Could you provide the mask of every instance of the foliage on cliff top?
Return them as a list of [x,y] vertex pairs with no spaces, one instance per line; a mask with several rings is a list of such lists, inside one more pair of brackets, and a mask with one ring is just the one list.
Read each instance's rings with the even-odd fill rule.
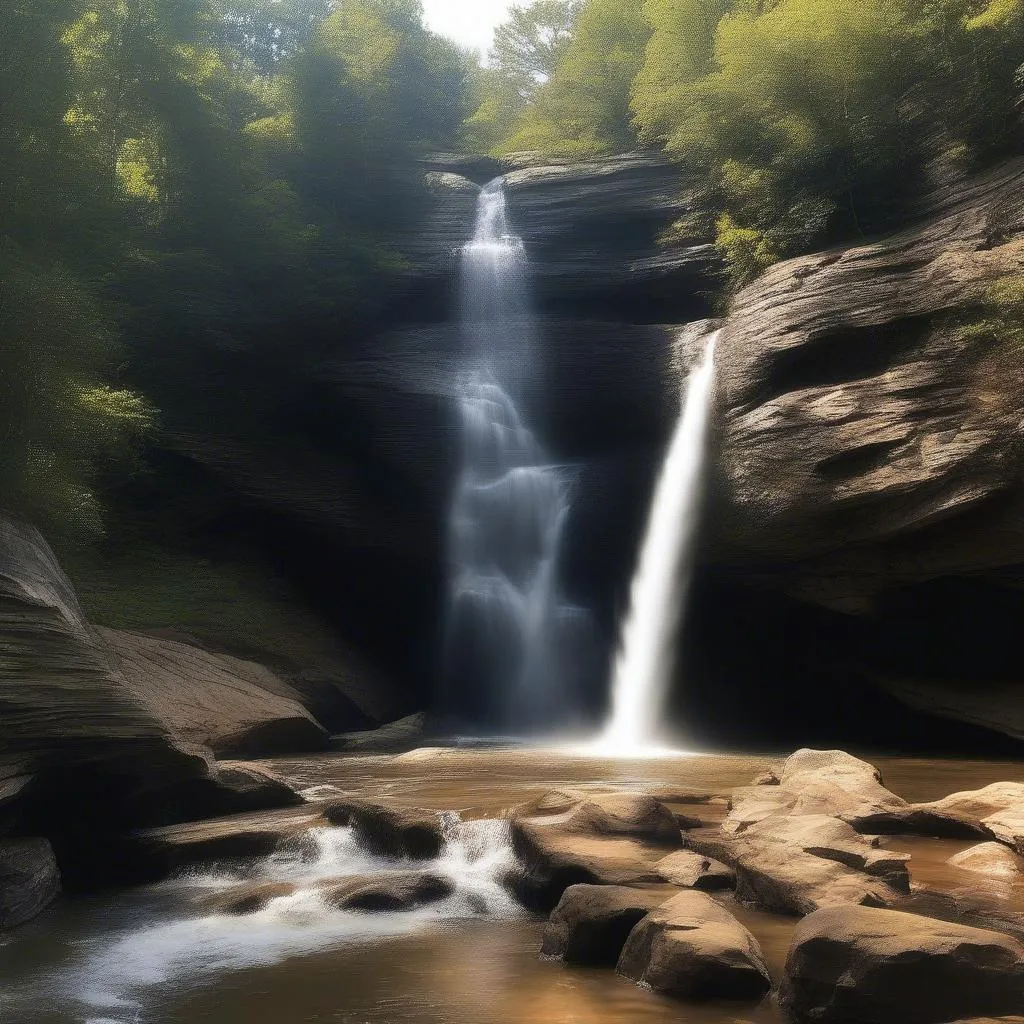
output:
[[423,144],[454,146],[465,115],[466,54],[424,29],[417,0],[35,0],[8,11],[0,44],[0,319],[0,506],[57,531],[95,534],[102,526],[103,491],[133,465],[138,442],[155,423],[175,423],[179,408],[205,402],[216,409],[218,388],[235,386],[234,356],[255,353],[274,377],[295,363],[294,324],[303,324],[307,345],[354,330],[381,304],[401,259],[382,242],[395,224],[418,213],[415,157]]
[[579,13],[556,66],[494,146],[497,152],[536,148],[555,155],[592,154],[644,146],[661,148],[681,164],[685,179],[709,189],[719,215],[718,243],[735,284],[743,284],[772,262],[831,240],[881,231],[901,217],[939,169],[956,161],[968,170],[1021,147],[1024,0],[646,0],[641,9],[632,0],[589,0]]

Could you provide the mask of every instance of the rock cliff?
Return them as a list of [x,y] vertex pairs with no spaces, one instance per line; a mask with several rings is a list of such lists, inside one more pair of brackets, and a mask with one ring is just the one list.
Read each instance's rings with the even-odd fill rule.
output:
[[715,565],[745,585],[797,599],[791,622],[794,644],[803,644],[818,626],[801,629],[800,605],[825,608],[842,639],[836,652],[877,683],[903,676],[897,690],[918,707],[929,706],[928,679],[935,683],[934,711],[1022,733],[1000,710],[1006,682],[1019,680],[1018,628],[1024,564],[1024,353],[989,328],[977,329],[986,292],[995,282],[1024,273],[1024,162],[1016,160],[933,201],[918,224],[886,239],[797,259],[776,266],[737,296],[719,337],[719,465],[712,539]]
[[[35,839],[27,846],[4,837],[43,837],[51,843],[62,875],[72,884],[117,872],[117,866],[108,862],[110,838],[128,828],[224,814],[244,801],[259,805],[269,795],[272,806],[278,797],[246,780],[243,794],[236,776],[220,778],[209,751],[184,741],[216,737],[194,735],[182,714],[170,713],[173,703],[158,685],[186,681],[188,673],[180,673],[182,645],[174,644],[177,663],[164,654],[157,677],[137,660],[141,642],[97,631],[85,619],[74,592],[47,543],[35,529],[0,518],[0,847],[27,868],[7,874],[36,894],[27,903],[39,909],[58,889],[47,860],[35,852],[50,847]],[[233,680],[235,705],[263,706],[263,731],[272,715],[283,713],[264,688],[256,688],[256,667],[221,659],[210,691],[202,695],[207,709]],[[324,732],[293,701],[290,713],[321,741]],[[192,660],[207,658],[202,675],[211,667],[204,651]],[[220,724],[227,719],[221,695]],[[178,693],[178,710],[188,702]],[[162,698],[164,715],[154,697]]]

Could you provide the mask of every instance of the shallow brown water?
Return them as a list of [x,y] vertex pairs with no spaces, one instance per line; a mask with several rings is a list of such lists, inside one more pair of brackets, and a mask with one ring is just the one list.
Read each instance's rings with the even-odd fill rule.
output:
[[[605,970],[571,969],[538,959],[541,922],[524,915],[497,915],[492,919],[397,917],[365,932],[301,921],[199,920],[172,886],[61,906],[0,944],[0,1021],[22,1024],[388,1024],[664,1024],[684,1020],[693,1024],[773,1024],[778,1018],[770,999],[759,1006],[716,1003],[683,1006],[655,996]],[[727,792],[780,762],[776,756],[706,756],[620,761],[534,749],[420,751],[397,757],[325,756],[264,762],[314,797],[331,798],[344,794],[463,812],[464,817],[499,817],[502,811],[553,786],[621,787],[649,791],[686,812],[712,820],[722,815]],[[887,786],[917,802],[1007,779],[1024,780],[1024,766],[1016,763],[869,758],[882,769]],[[979,893],[1008,909],[1024,910],[1024,891],[949,867],[947,859],[971,843],[891,836],[884,844],[910,854],[914,884]],[[727,903],[759,940],[775,978],[781,973],[796,920],[742,908],[728,896]]]

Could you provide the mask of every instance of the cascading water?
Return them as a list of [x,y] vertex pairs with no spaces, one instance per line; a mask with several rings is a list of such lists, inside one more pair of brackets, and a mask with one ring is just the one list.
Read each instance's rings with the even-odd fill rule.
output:
[[525,426],[513,396],[522,386],[533,359],[535,326],[530,307],[523,242],[509,230],[503,181],[499,178],[481,192],[474,237],[461,251],[462,321],[467,368],[458,390],[464,428],[463,462],[451,517],[452,578],[446,656],[450,709],[473,725],[499,731],[535,731],[564,724],[572,710],[572,666],[586,661],[580,648],[587,643],[589,615],[562,597],[557,574],[560,545],[570,508],[566,471],[550,462],[531,430]]
[[635,754],[650,752],[664,739],[659,728],[675,664],[676,639],[691,581],[702,493],[708,430],[713,405],[715,332],[708,339],[701,364],[691,372],[685,391],[680,419],[663,465],[653,499],[638,566],[632,583],[629,613],[622,630],[620,648],[614,669],[611,716],[598,745],[610,753]]

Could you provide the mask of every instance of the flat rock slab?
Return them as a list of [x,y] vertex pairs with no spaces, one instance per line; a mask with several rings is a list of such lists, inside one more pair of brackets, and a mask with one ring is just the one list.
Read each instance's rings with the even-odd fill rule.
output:
[[656,869],[665,881],[680,887],[710,891],[734,888],[736,883],[736,873],[732,868],[711,858],[686,849],[671,854],[657,863]]
[[759,999],[772,987],[769,972],[759,945],[749,931],[726,910],[704,893],[690,890],[671,898],[642,919],[629,936],[618,963],[618,969],[621,974],[656,991],[672,997],[702,999],[708,998]]
[[552,909],[568,886],[578,884],[635,885],[663,883],[663,879],[656,866],[671,850],[682,847],[682,835],[672,813],[661,803],[648,795],[626,794],[596,794],[555,790],[517,809],[512,822],[512,845],[527,871],[519,887],[519,896],[530,906],[544,910]]
[[174,733],[187,742],[207,746],[220,756],[255,756],[324,750],[327,746],[327,733],[302,704],[301,695],[267,668],[259,664],[165,638],[110,629],[99,630],[111,648],[129,688],[151,706]]
[[238,815],[135,832],[123,840],[122,853],[140,879],[153,880],[172,874],[176,870],[202,862],[236,859],[254,859],[272,854],[281,843],[298,836],[312,828],[329,825],[318,808],[298,807],[292,809]]
[[60,875],[52,848],[46,839],[38,838],[0,840],[0,930],[16,927],[34,918],[59,895],[61,887]]
[[567,887],[543,931],[542,955],[561,958],[570,964],[611,966],[615,965],[632,930],[645,915],[664,901],[665,893],[622,886],[580,884]]
[[830,1024],[938,1024],[952,1019],[1016,1013],[1024,1006],[1024,944],[1008,935],[889,910],[849,906],[824,909],[804,919],[797,927],[788,957],[779,999],[781,1007],[793,1020]]

